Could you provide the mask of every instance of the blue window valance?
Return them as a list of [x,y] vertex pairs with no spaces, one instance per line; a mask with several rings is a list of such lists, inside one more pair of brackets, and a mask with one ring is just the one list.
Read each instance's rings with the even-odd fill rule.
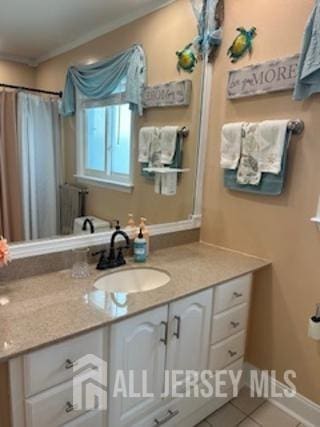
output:
[[88,98],[97,100],[105,98],[111,95],[124,80],[126,81],[125,100],[130,104],[130,108],[142,115],[143,111],[143,89],[146,83],[146,66],[145,55],[143,49],[140,45],[135,45],[127,50],[105,60],[88,65],[72,66],[68,69],[63,97],[62,99],[61,114],[64,116],[74,115],[76,107],[76,90]]

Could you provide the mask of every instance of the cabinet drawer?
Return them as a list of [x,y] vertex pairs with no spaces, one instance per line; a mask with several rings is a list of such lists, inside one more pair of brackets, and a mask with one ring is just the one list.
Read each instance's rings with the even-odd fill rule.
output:
[[74,369],[77,369],[77,366],[73,369],[71,362],[75,362],[79,359],[89,354],[92,354],[103,359],[104,349],[104,329],[99,330],[85,334],[73,339],[36,351],[24,356],[24,370],[25,392],[26,397],[28,397],[68,380],[72,378],[74,374]]
[[101,411],[93,411],[81,416],[68,423],[64,424],[64,427],[105,427],[106,425],[106,417],[105,412]]
[[[216,381],[216,377],[214,376],[211,381],[213,388],[215,397],[217,394],[226,393],[233,388],[233,384],[232,379],[237,377],[241,370],[242,376],[239,382],[239,390],[241,389],[244,383],[243,364],[244,364],[243,357],[234,362],[224,368],[226,372],[219,378],[219,382]],[[232,370],[232,375],[231,373]]]
[[[26,418],[26,427],[55,427],[60,426],[84,414],[87,410],[79,408],[74,410],[70,407],[73,403],[73,393],[74,391],[73,380],[70,381],[52,388],[35,396],[29,398],[25,400]],[[75,387],[82,388],[82,376],[83,378],[83,385],[88,377],[88,373],[76,377],[77,381]]]
[[229,338],[216,345],[211,347],[210,356],[209,369],[214,372],[218,370],[224,369],[225,367],[238,359],[243,356],[245,348],[245,342],[246,336],[245,331],[243,331]]
[[169,427],[174,427],[187,416],[198,409],[199,409],[198,404],[200,401],[200,399],[196,399],[180,398],[172,401],[168,404],[150,414],[146,417],[130,427],[156,427],[160,426]]
[[134,427],[156,427],[160,425],[167,426],[165,427],[172,425],[172,421],[174,424],[181,418],[181,412],[178,405],[171,404],[167,407],[161,409],[150,415],[136,424],[135,423]]
[[249,301],[250,297],[251,284],[252,280],[252,274],[240,277],[222,285],[218,286],[215,291],[214,308],[214,314],[227,310],[237,305],[242,304]]
[[215,315],[213,319],[213,325],[212,330],[211,343],[214,344],[227,338],[245,329],[247,325],[248,309],[248,305],[247,303],[237,306],[227,311],[220,314]]

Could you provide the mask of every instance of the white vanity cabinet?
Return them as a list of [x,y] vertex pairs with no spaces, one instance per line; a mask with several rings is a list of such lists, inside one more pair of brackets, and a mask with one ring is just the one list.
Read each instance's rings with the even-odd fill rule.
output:
[[196,294],[173,303],[169,307],[169,333],[166,368],[168,371],[179,370],[190,370],[199,371],[207,368],[208,358],[208,349],[211,319],[213,292],[212,289]]
[[[164,306],[147,312],[116,324],[111,328],[110,355],[110,390],[117,390],[121,385],[123,391],[114,397],[110,396],[109,405],[109,426],[131,426],[135,420],[147,413],[161,403],[161,396],[164,378],[166,357],[166,347],[168,332],[168,307]],[[125,392],[144,394],[142,373],[145,373],[147,392],[156,396],[155,398],[141,397],[124,397]],[[130,386],[131,379],[134,385]],[[121,382],[124,378],[125,384]],[[120,376],[123,372],[123,377]]]
[[85,333],[77,337],[46,347],[10,361],[10,374],[12,417],[13,427],[34,427],[83,426],[106,427],[106,412],[87,411],[86,408],[77,408],[73,407],[74,391],[75,387],[82,391],[85,386],[88,376],[94,368],[91,364],[93,355],[94,360],[106,360],[108,351],[108,329],[104,328],[89,333]]
[[[160,396],[164,391],[165,371],[180,370],[199,370],[207,368],[212,306],[213,290],[209,289],[172,303],[167,306],[152,310],[133,318],[119,323],[112,327],[110,346],[111,350],[110,365],[111,374],[110,389],[115,389],[117,372],[121,371],[125,373],[125,377],[130,379],[128,370],[134,371],[135,387],[135,392],[142,393],[142,371],[144,370],[148,380],[146,384],[146,392],[154,394],[155,398],[129,397],[118,396],[109,400],[109,426],[130,427],[142,420],[154,407],[158,413],[160,407],[167,401]],[[178,409],[173,410],[169,408],[163,418],[169,420],[179,413]],[[155,414],[154,419],[159,419]]]
[[[232,398],[232,384],[230,379],[225,385],[226,397],[218,400],[215,396],[195,398],[164,396],[166,376],[173,371],[194,371],[209,370],[214,373],[218,370],[231,370],[235,373],[242,369],[245,347],[252,277],[248,274],[208,289],[115,323],[110,326],[38,350],[10,361],[10,373],[13,427],[157,427],[161,425],[168,427],[192,427]],[[107,387],[108,407],[106,411],[88,410],[78,410],[72,407],[74,379],[83,387],[82,378],[91,367],[81,363],[90,354],[107,362],[108,370],[105,381]],[[182,381],[177,391],[182,393],[186,386]],[[80,368],[73,370],[74,365]]]

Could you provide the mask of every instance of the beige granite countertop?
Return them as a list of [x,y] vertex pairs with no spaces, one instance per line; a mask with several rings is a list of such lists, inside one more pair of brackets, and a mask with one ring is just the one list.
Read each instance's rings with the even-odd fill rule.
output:
[[269,261],[201,243],[194,243],[153,252],[145,266],[154,267],[167,271],[172,278],[166,286],[150,291],[126,295],[119,294],[118,299],[127,299],[127,305],[123,307],[116,304],[109,294],[95,289],[93,285],[96,278],[109,273],[96,271],[93,265],[91,269],[91,275],[88,279],[76,280],[72,278],[70,270],[62,271],[10,282],[0,287],[0,362],[18,355],[55,342],[111,323],[167,303],[269,265]]

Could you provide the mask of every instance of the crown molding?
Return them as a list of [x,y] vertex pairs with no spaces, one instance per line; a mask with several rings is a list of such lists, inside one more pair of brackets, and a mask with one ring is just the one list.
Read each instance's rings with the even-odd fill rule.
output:
[[36,67],[38,66],[38,62],[36,60],[26,57],[19,56],[15,55],[13,55],[6,53],[2,53],[0,50],[0,60],[6,61],[19,63],[30,66],[31,67]]
[[134,11],[124,16],[119,19],[98,28],[78,38],[71,42],[66,44],[60,48],[54,49],[36,59],[36,64],[39,65],[39,64],[76,48],[91,41],[115,30],[136,20],[154,12],[168,6],[177,0],[168,0],[155,8],[154,5],[146,5],[142,7],[138,8]]
[[155,8],[154,5],[146,5],[141,7],[121,18],[98,28],[85,34],[71,42],[64,45],[56,49],[54,49],[37,58],[33,58],[17,55],[13,55],[6,53],[0,51],[0,60],[2,60],[19,63],[33,67],[37,67],[39,64],[78,47],[115,30],[136,20],[163,8],[168,6],[177,0],[168,0]]

